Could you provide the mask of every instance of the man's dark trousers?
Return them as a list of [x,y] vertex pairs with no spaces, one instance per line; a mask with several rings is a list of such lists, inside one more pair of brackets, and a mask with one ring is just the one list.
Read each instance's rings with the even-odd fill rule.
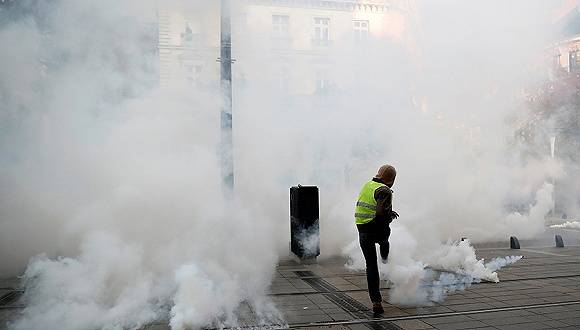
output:
[[389,244],[388,240],[390,233],[390,228],[386,232],[378,233],[375,232],[371,233],[359,233],[359,240],[362,251],[365,258],[366,266],[366,272],[369,295],[372,302],[381,302],[382,299],[379,288],[380,282],[378,267],[378,263],[375,244],[379,244],[381,257],[383,259],[387,259],[389,252]]

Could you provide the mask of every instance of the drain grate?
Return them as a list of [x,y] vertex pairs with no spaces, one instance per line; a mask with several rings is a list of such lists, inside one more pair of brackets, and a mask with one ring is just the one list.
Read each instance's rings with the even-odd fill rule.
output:
[[14,290],[5,294],[0,297],[0,306],[7,306],[19,300],[19,298],[23,295],[23,291],[19,290]]
[[[330,300],[354,317],[358,319],[369,318],[373,318],[373,312],[366,306],[339,290],[331,284],[321,278],[311,271],[295,271],[295,274],[299,276],[300,279],[310,285],[314,289],[321,293]],[[397,330],[401,328],[389,322],[372,322],[364,325],[367,327],[374,330]]]

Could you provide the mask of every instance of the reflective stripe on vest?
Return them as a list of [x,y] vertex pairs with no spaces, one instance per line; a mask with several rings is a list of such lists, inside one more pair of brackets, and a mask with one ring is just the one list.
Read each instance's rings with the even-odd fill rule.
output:
[[374,181],[370,181],[365,184],[361,190],[358,200],[356,204],[355,213],[355,224],[364,224],[370,222],[374,218],[376,213],[377,203],[374,197],[374,192],[379,188],[387,185]]

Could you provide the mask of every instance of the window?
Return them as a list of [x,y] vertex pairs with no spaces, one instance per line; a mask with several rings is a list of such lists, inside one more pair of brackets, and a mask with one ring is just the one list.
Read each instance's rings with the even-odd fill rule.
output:
[[318,17],[314,19],[314,42],[319,45],[325,45],[329,43],[330,39],[330,18],[322,18]]
[[289,16],[285,15],[273,15],[272,18],[273,33],[274,37],[285,38],[289,37]]
[[577,50],[573,50],[569,52],[569,72],[574,72],[578,71],[578,61],[580,60],[579,57],[579,51]]
[[354,22],[353,20],[353,25],[354,37],[356,41],[361,41],[366,40],[368,39],[369,31],[369,22],[365,20],[355,20]]

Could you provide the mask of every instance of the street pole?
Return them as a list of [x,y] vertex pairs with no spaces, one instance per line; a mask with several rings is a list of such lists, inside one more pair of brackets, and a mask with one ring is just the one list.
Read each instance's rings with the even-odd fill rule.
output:
[[[555,180],[556,181],[554,176],[552,176],[553,192],[554,202],[554,206],[552,210],[552,216],[555,216],[556,212],[556,184]],[[550,145],[551,157],[554,161],[555,157],[555,149],[556,137],[555,135],[550,138]]]
[[221,6],[220,10],[221,14],[221,28],[220,59],[221,65],[220,78],[220,86],[222,95],[220,120],[221,130],[221,141],[220,145],[222,188],[226,196],[230,196],[233,194],[234,182],[234,166],[232,125],[233,121],[232,112],[232,64],[231,51],[232,47],[231,40],[231,0],[221,0]]

